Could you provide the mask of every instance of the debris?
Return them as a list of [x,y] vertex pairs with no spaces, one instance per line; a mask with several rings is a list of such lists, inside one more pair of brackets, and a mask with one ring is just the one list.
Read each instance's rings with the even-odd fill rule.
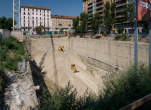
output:
[[64,46],[59,46],[58,51],[64,52]]
[[24,59],[23,61],[18,63],[18,69],[20,73],[25,73],[27,68],[26,67],[26,61]]
[[32,89],[35,90],[40,90],[40,86],[33,86]]
[[71,64],[71,70],[75,73],[79,72],[77,69],[75,64]]

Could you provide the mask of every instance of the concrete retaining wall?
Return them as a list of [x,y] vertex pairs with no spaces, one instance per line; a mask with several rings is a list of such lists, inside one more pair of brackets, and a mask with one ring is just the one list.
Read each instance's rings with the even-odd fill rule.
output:
[[12,31],[11,34],[11,36],[15,37],[17,39],[21,42],[25,41],[24,40],[24,37],[22,32],[20,31]]
[[[70,39],[61,38],[57,39],[57,37],[54,41],[54,43],[56,46],[60,45],[64,45],[65,47],[65,49],[69,49],[73,52],[75,52],[80,55],[93,58],[99,60],[104,63],[114,65],[112,66],[117,66],[121,68],[125,68],[133,64],[134,62],[134,44],[133,42],[125,41],[119,41],[103,40],[80,38],[72,38],[69,40]],[[139,58],[139,62],[144,64],[148,65],[149,61],[149,44],[145,43],[142,43],[140,41],[138,47],[139,51],[139,55],[138,53]]]
[[[10,37],[10,31],[6,29],[0,29],[0,37],[2,37],[2,39],[5,39]],[[1,39],[1,38],[0,39]]]

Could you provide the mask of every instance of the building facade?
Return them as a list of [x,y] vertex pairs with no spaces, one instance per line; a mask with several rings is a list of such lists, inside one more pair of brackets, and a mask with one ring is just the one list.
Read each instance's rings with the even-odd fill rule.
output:
[[106,1],[112,2],[111,1],[113,0],[84,0],[83,3],[83,12],[88,14],[88,31],[91,31],[92,30],[90,25],[91,21],[90,23],[93,14],[97,14],[95,13],[99,14],[100,18],[100,22],[103,22],[103,20],[105,5]]
[[[117,27],[121,27],[124,28],[124,32],[127,33],[133,33],[134,31],[134,26],[135,28],[134,23],[134,19],[130,21],[131,20],[127,20],[124,18],[128,18],[132,15],[127,15],[129,14],[125,13],[127,9],[128,9],[130,5],[133,6],[135,1],[133,0],[114,0],[114,1],[116,5],[116,9],[115,13],[116,15],[115,19],[116,17],[116,22],[114,26],[114,30],[117,30]],[[140,33],[142,33],[143,28],[140,23],[138,27]]]
[[73,24],[73,20],[72,19],[77,17],[75,16],[70,16],[56,15],[51,15],[52,21],[52,32],[67,32],[72,28]]
[[51,13],[51,9],[43,7],[33,6],[29,5],[27,6],[21,6],[21,29],[23,32],[27,31],[25,32],[35,33],[35,28],[39,26],[45,27],[44,28],[44,30],[42,30],[47,32],[51,31],[52,27]]
[[[124,19],[128,17],[127,13],[126,11],[128,10],[128,6],[132,5],[133,3],[134,5],[134,0],[83,0],[83,12],[88,14],[88,31],[91,31],[92,30],[90,24],[91,22],[90,21],[93,14],[98,13],[100,17],[100,22],[103,22],[103,19],[105,7],[105,3],[108,1],[109,3],[113,3],[114,2],[116,7],[115,8],[115,20],[116,22],[114,26],[113,32],[117,33],[117,28],[120,27],[124,28],[124,32],[127,33],[133,33],[134,31],[134,22],[133,20],[131,21]],[[139,32],[142,32],[142,28],[143,29],[141,25],[137,28],[139,28]],[[101,27],[100,28],[101,30]]]

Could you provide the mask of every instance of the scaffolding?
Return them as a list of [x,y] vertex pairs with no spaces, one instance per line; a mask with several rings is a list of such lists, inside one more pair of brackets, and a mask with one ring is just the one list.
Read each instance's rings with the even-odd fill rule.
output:
[[20,30],[20,19],[21,21],[20,12],[21,12],[20,9],[20,0],[13,0],[13,30]]

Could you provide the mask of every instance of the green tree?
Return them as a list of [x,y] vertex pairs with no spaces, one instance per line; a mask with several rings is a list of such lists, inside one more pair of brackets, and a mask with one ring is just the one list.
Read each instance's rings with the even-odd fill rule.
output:
[[116,9],[116,5],[115,2],[111,3],[111,10],[112,22],[112,27],[115,22],[115,20],[116,12],[115,14]]
[[39,26],[35,28],[36,33],[38,34],[42,34],[42,33],[44,29],[44,27],[43,26]]
[[79,33],[79,17],[75,18],[73,20],[73,25],[72,29],[76,30],[75,31],[75,33]]
[[11,31],[12,29],[13,23],[13,19],[11,18],[1,17],[0,20],[0,29],[7,29]]
[[98,13],[97,13],[93,15],[92,16],[91,25],[92,29],[95,34],[98,32],[100,24],[100,17]]
[[79,29],[81,34],[85,34],[87,31],[87,26],[88,18],[88,14],[84,13],[81,13],[80,16],[80,25]]
[[109,32],[110,34],[110,32],[112,28],[112,21],[111,10],[111,6],[109,2],[106,2],[105,6],[104,17],[104,26],[106,30],[107,35]]
[[7,21],[6,25],[6,29],[10,30],[11,32],[13,25],[13,19],[12,18],[8,18]]
[[122,27],[118,27],[117,30],[118,34],[122,34],[124,30],[124,28]]
[[127,16],[125,17],[129,17],[126,19],[130,22],[133,22],[134,21],[135,13],[135,6],[133,2],[132,3],[127,5]]

